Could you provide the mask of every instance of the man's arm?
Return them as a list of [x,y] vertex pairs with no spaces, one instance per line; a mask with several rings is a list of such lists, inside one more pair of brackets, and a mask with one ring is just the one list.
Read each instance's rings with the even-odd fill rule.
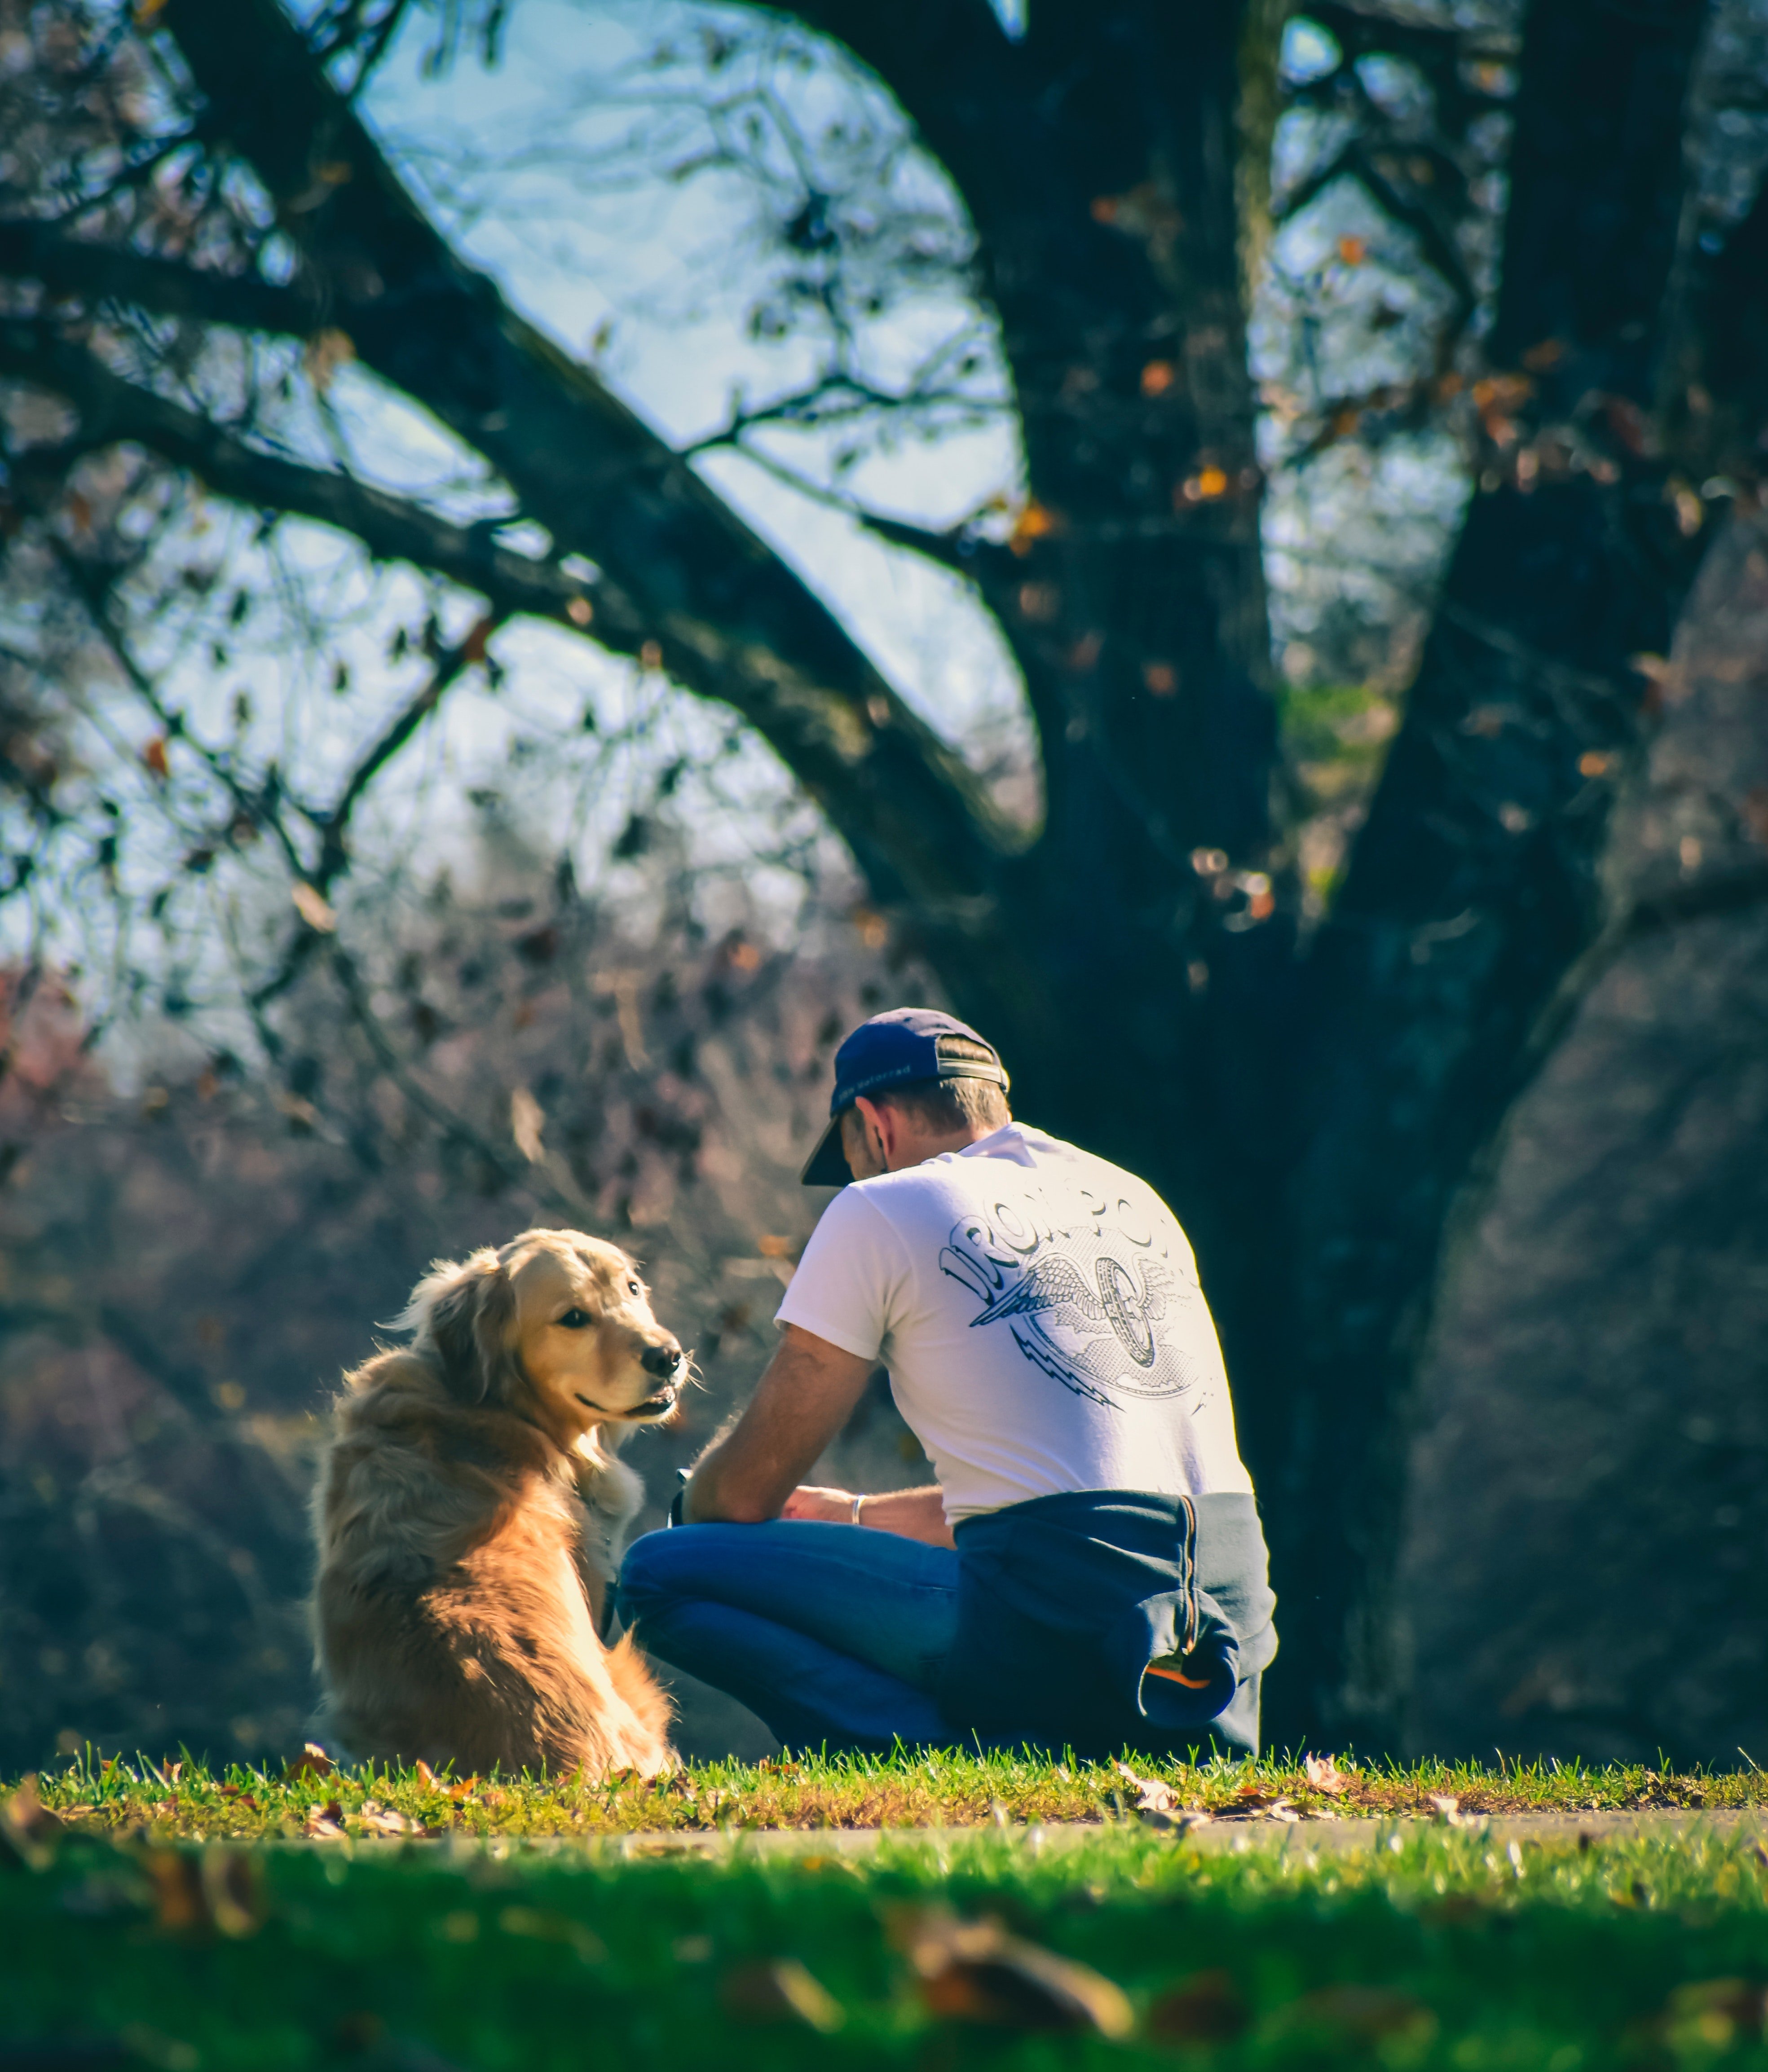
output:
[[685,1490],[681,1515],[688,1523],[718,1522],[756,1523],[777,1517],[803,1474],[838,1433],[857,1403],[874,1365],[796,1326],[789,1325],[749,1404],[733,1428],[713,1443],[697,1464]]

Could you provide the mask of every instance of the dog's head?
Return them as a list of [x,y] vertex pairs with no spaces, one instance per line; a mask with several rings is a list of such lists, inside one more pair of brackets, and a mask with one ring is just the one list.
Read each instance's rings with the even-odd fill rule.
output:
[[459,1264],[439,1262],[418,1285],[398,1324],[415,1334],[413,1350],[434,1355],[450,1389],[468,1404],[495,1403],[533,1418],[568,1446],[598,1424],[658,1422],[672,1413],[689,1364],[677,1339],[656,1320],[635,1264],[617,1247],[575,1231],[534,1228],[497,1250],[483,1249]]

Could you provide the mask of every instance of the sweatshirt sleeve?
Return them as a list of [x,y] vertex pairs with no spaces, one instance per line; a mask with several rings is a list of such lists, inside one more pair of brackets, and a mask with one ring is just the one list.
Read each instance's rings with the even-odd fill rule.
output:
[[901,1291],[904,1264],[900,1241],[888,1219],[854,1184],[837,1194],[826,1208],[806,1247],[776,1315],[776,1321],[808,1330],[862,1359],[876,1360],[888,1336]]

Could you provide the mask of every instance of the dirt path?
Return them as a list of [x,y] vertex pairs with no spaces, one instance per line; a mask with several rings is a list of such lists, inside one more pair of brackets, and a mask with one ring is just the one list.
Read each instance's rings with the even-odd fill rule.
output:
[[[864,1854],[884,1840],[956,1841],[981,1834],[1010,1836],[1033,1850],[1070,1847],[1106,1832],[1100,1823],[1058,1823],[1027,1827],[869,1829],[776,1830],[633,1834],[591,1845],[633,1858],[722,1852],[804,1856]],[[1560,1812],[1464,1817],[1456,1831],[1487,1836],[1494,1842],[1577,1843],[1711,1835],[1729,1840],[1742,1834],[1768,1850],[1768,1811],[1750,1809],[1707,1812],[1672,1811]],[[1214,1853],[1285,1848],[1319,1853],[1353,1853],[1396,1846],[1427,1832],[1450,1832],[1449,1824],[1415,1817],[1307,1819],[1293,1822],[1243,1816],[1188,1824],[1182,1819],[1169,1832],[1177,1846]]]

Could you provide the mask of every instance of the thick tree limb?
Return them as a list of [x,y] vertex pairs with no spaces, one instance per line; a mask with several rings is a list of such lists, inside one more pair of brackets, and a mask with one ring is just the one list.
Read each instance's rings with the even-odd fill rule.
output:
[[194,317],[234,327],[305,337],[325,323],[320,302],[300,290],[157,257],[71,234],[60,226],[43,221],[0,220],[0,274],[37,280],[53,293],[131,303],[167,317]]
[[[81,418],[78,447],[88,450],[120,441],[136,443],[201,479],[216,494],[250,508],[314,520],[352,534],[379,559],[405,561],[482,593],[502,609],[574,623],[569,607],[590,600],[603,619],[597,634],[611,645],[635,652],[640,638],[631,610],[603,586],[578,581],[551,563],[536,561],[494,545],[479,528],[458,525],[415,503],[337,472],[289,462],[248,444],[205,417],[113,373],[88,349],[59,335],[51,324],[0,318],[0,372],[52,389],[72,404]],[[19,465],[61,466],[66,456],[60,447],[34,456],[27,449]]]
[[691,689],[726,701],[760,731],[828,812],[881,895],[952,908],[989,895],[997,864],[1021,842],[960,758],[903,705],[831,614],[693,471],[596,379],[509,310],[491,282],[462,263],[414,205],[348,104],[331,85],[298,30],[273,0],[171,0],[157,19],[175,36],[208,105],[203,126],[251,162],[359,357],[487,455],[561,548],[590,555],[631,600],[670,668]]

